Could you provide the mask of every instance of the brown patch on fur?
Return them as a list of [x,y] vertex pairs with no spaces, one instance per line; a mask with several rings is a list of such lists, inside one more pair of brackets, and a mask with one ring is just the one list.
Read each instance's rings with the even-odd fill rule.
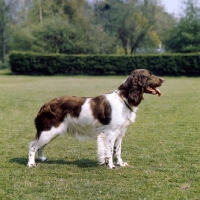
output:
[[64,97],[56,98],[51,100],[47,103],[42,106],[40,110],[35,119],[35,125],[37,130],[37,134],[36,137],[39,138],[42,131],[46,131],[50,130],[52,126],[57,127],[58,127],[61,122],[63,122],[63,121],[67,114],[68,114],[72,115],[70,116],[75,118],[79,117],[79,115],[81,111],[81,106],[85,103],[86,99],[85,97],[65,96]]
[[163,83],[164,79],[158,77],[152,74],[149,70],[143,69],[137,69],[139,70],[134,70],[133,72],[126,80],[123,84],[119,86],[118,90],[120,90],[120,94],[118,95],[125,97],[128,101],[129,104],[133,106],[138,106],[143,98],[143,93],[148,93],[147,89],[148,85],[150,87],[159,87]]
[[98,121],[104,125],[108,125],[110,123],[111,119],[111,111],[112,111],[110,103],[108,102],[105,96],[102,95],[91,99],[90,103],[91,107],[92,113],[95,119],[100,120]]

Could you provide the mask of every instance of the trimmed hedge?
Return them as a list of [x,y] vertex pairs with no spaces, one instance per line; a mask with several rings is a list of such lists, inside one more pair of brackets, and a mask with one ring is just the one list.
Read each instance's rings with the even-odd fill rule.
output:
[[139,68],[143,68],[148,69],[154,73],[158,75],[173,76],[200,76],[200,53],[188,54],[163,54],[147,55],[125,56],[96,55],[72,55],[50,54],[37,54],[33,53],[11,52],[9,56],[9,60],[12,72],[18,74],[27,74],[31,75],[35,74],[40,75],[51,75],[58,74],[75,75],[79,74],[90,75],[125,75],[129,74],[134,70]]

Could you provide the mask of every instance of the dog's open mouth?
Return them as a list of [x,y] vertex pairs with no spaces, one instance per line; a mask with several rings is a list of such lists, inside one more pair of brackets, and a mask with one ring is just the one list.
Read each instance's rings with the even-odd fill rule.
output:
[[159,98],[161,95],[161,93],[159,89],[157,88],[152,88],[148,86],[146,89],[148,93],[150,93],[154,95],[158,94]]

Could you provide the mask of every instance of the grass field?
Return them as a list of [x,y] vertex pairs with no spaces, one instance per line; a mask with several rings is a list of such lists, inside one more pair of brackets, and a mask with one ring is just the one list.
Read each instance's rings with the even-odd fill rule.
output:
[[161,88],[162,96],[160,97],[145,94],[137,115],[136,123],[132,124],[129,128],[123,141],[122,156],[124,160],[128,162],[130,166],[113,170],[98,166],[96,156],[96,141],[80,142],[71,137],[64,135],[51,142],[46,148],[46,154],[49,160],[43,163],[39,162],[37,168],[27,168],[28,143],[35,137],[34,118],[42,105],[49,100],[58,96],[67,95],[93,96],[114,91],[126,77],[104,77],[70,76],[40,77],[5,75],[8,73],[1,73],[0,78],[0,148],[0,199],[30,200],[57,199],[87,200],[91,199],[120,200],[124,199],[131,200],[148,200],[200,199],[200,127],[199,123],[200,115],[200,78],[173,78],[165,77],[165,82]]

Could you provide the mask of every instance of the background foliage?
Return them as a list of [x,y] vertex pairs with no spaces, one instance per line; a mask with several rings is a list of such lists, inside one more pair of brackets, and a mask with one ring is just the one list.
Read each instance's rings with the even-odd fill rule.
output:
[[12,72],[19,74],[42,74],[46,75],[61,74],[73,74],[96,75],[126,75],[131,73],[134,69],[141,68],[145,68],[159,75],[178,76],[184,75],[185,76],[196,76],[200,75],[200,53],[186,54],[164,54],[128,56],[100,55],[79,55],[73,56],[73,55],[49,54],[24,53],[16,52],[12,52],[9,58]]
[[116,53],[118,49],[124,54],[132,54],[137,52],[156,51],[156,49],[163,39],[166,31],[169,30],[175,19],[173,15],[166,13],[162,5],[156,0],[129,0],[127,1],[115,0],[94,1],[80,0],[5,0],[0,0],[0,54],[4,63],[5,55],[12,50],[23,51],[31,51],[39,53],[54,53],[77,54],[110,54]]
[[[31,0],[0,0],[0,51],[1,59],[0,68],[5,68],[8,64],[8,53],[12,50],[40,53],[42,55],[52,54],[83,55],[87,54],[92,55],[113,55],[157,53],[162,53],[166,51],[173,53],[191,53],[200,51],[200,7],[199,0],[182,0],[182,11],[178,17],[166,12],[163,6],[157,0],[126,0],[128,1],[116,0],[91,1],[83,0],[39,0],[35,1]],[[158,56],[156,62],[154,56],[152,61],[148,61],[148,57],[144,57],[136,63],[129,58],[123,63],[121,62],[122,58],[116,57],[117,63],[114,58],[111,64],[111,58],[102,61],[98,56],[93,56],[91,61],[83,57],[78,59],[81,62],[76,62],[77,66],[73,60],[77,61],[78,56],[72,59],[73,63],[69,63],[63,58],[59,57],[63,62],[56,64],[56,59],[51,58],[49,61],[45,60],[46,66],[39,62],[38,57],[32,64],[26,60],[22,61],[18,61],[15,66],[12,59],[12,71],[17,72],[16,67],[19,68],[19,63],[22,64],[20,73],[41,73],[45,74],[66,73],[75,74],[79,73],[94,74],[124,74],[128,72],[129,65],[124,68],[124,64],[133,63],[133,67],[137,66],[144,67],[150,64],[149,67],[154,68],[151,63],[156,63],[156,68],[164,68],[159,71],[167,75],[171,74],[174,75],[198,75],[198,58],[191,57],[185,60],[185,55],[182,62],[176,56],[169,59],[167,55],[163,57]],[[189,60],[191,60],[190,68],[188,65]],[[25,70],[25,63],[29,65]],[[185,73],[185,69],[189,70],[187,74]],[[133,59],[138,60],[138,56]],[[121,73],[123,67],[125,71]],[[83,64],[84,60],[88,62]],[[98,59],[101,63],[97,63]],[[162,63],[158,63],[159,59]],[[68,68],[72,65],[72,69]],[[115,67],[119,67],[118,71]],[[140,61],[143,59],[145,62]]]
[[180,19],[177,23],[175,23],[173,28],[169,31],[168,36],[164,39],[165,41],[165,49],[174,52],[180,52],[184,53],[193,52],[199,52],[200,50],[200,6],[199,1],[191,0],[187,0],[189,1],[184,1],[185,6],[182,12],[182,15]]

